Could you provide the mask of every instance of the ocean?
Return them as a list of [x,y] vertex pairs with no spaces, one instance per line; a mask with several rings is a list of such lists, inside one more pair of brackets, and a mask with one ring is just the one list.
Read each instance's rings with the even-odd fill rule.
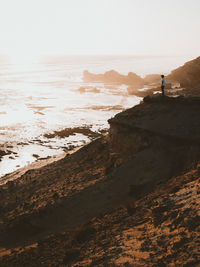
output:
[[[92,131],[99,132],[109,127],[107,120],[122,110],[134,106],[140,102],[141,98],[128,95],[127,90],[127,86],[123,85],[119,86],[113,85],[107,86],[100,83],[84,83],[82,79],[83,70],[87,70],[94,73],[102,73],[113,69],[123,74],[130,72],[134,72],[143,77],[147,74],[159,73],[168,74],[172,70],[178,67],[191,58],[187,57],[146,57],[124,56],[66,56],[47,56],[33,61],[15,62],[0,56],[0,151],[4,150],[9,153],[2,157],[0,163],[0,177],[1,177],[37,160],[39,158],[45,158],[51,156],[55,156],[62,153],[72,146],[80,146],[90,141],[89,137],[81,133],[77,133],[64,138],[57,137],[51,138],[45,137],[46,134],[52,133],[63,129],[83,126],[90,127]],[[82,93],[77,90],[81,87],[90,88],[97,88],[98,94],[89,89]]]

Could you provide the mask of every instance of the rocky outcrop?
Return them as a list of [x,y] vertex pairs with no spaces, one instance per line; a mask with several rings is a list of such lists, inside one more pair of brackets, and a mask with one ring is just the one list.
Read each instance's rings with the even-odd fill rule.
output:
[[12,153],[12,151],[8,150],[0,150],[0,162],[2,158],[3,157]]
[[199,106],[200,104],[200,99],[193,98],[187,99],[181,98],[173,98],[157,96],[153,96],[144,98],[144,103],[133,108],[120,113],[113,118],[109,120],[110,127],[109,134],[109,143],[111,151],[120,155],[125,158],[135,154],[135,163],[132,162],[132,165],[135,170],[138,168],[138,164],[143,164],[147,167],[148,164],[152,165],[148,172],[148,179],[144,172],[141,177],[138,170],[137,178],[132,182],[136,184],[141,183],[145,184],[151,182],[152,184],[158,179],[157,174],[152,174],[153,180],[150,177],[154,168],[152,162],[156,162],[158,174],[162,168],[162,177],[165,179],[171,175],[178,175],[182,171],[191,167],[200,156],[197,147],[200,147],[200,124],[198,118],[200,114]]
[[83,80],[86,82],[100,82],[107,83],[124,84],[133,86],[136,88],[142,88],[144,85],[144,81],[141,77],[136,74],[131,72],[126,75],[119,74],[119,73],[113,70],[109,71],[108,71],[103,74],[94,74],[87,71],[84,71],[83,74]]
[[184,140],[188,140],[188,142],[192,142],[200,143],[200,122],[198,119],[200,115],[200,98],[186,98],[182,97],[174,98],[158,96],[154,96],[150,97],[149,96],[144,98],[143,103],[125,111],[117,114],[115,117],[109,120],[110,126],[110,134],[116,131],[115,129],[115,125],[121,125],[121,127],[124,131],[124,127],[129,128],[132,133],[131,129],[137,129],[153,134],[172,138],[176,138]]
[[1,150],[0,151],[0,160],[1,162],[1,158],[6,155],[6,152]]
[[171,73],[167,78],[172,80],[177,81],[180,83],[181,87],[189,88],[193,89],[194,88],[200,88],[200,57],[197,58],[186,63],[182,66],[172,71]]

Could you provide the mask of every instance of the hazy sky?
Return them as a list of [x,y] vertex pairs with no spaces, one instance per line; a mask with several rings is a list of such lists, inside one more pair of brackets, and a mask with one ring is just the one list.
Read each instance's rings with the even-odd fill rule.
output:
[[39,54],[122,54],[145,55],[200,55],[200,0],[0,0],[0,54],[10,54],[13,56],[33,56]]

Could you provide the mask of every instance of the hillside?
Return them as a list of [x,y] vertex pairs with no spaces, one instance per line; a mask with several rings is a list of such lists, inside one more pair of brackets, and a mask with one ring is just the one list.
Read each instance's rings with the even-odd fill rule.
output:
[[190,88],[188,89],[195,88],[200,89],[200,57],[197,57],[197,58],[187,62],[182,66],[172,71],[171,74],[166,78],[178,81],[183,88]]
[[196,98],[172,98],[155,96],[145,98],[143,103],[118,114],[113,118],[109,120],[110,126],[109,133],[97,139],[73,154],[39,169],[30,170],[17,179],[9,182],[0,187],[1,200],[0,205],[0,244],[1,266],[122,266],[164,266],[168,265],[197,266],[199,259],[198,243],[199,223],[199,196],[200,128],[200,100]]

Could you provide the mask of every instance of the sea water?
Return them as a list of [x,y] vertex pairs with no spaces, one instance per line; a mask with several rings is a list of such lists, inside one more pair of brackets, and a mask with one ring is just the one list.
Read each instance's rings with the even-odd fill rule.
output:
[[[41,158],[58,155],[64,151],[70,146],[79,146],[89,142],[89,138],[82,134],[78,133],[65,138],[48,138],[44,135],[63,129],[84,126],[88,126],[94,131],[100,131],[109,127],[107,120],[122,110],[134,106],[140,102],[141,98],[128,95],[126,85],[119,86],[111,85],[107,86],[101,83],[84,83],[82,78],[84,69],[94,73],[102,73],[113,69],[123,74],[128,74],[128,72],[134,72],[143,77],[147,74],[160,73],[167,74],[173,69],[181,65],[191,58],[187,57],[146,57],[124,56],[61,56],[55,56],[43,57],[33,61],[22,61],[14,62],[12,59],[0,57],[0,150],[10,151],[9,155],[4,156],[0,162],[0,177],[15,170],[35,161],[37,159],[36,155]],[[96,88],[98,93],[92,92],[91,89],[81,94],[78,90],[81,86],[87,88]]]

